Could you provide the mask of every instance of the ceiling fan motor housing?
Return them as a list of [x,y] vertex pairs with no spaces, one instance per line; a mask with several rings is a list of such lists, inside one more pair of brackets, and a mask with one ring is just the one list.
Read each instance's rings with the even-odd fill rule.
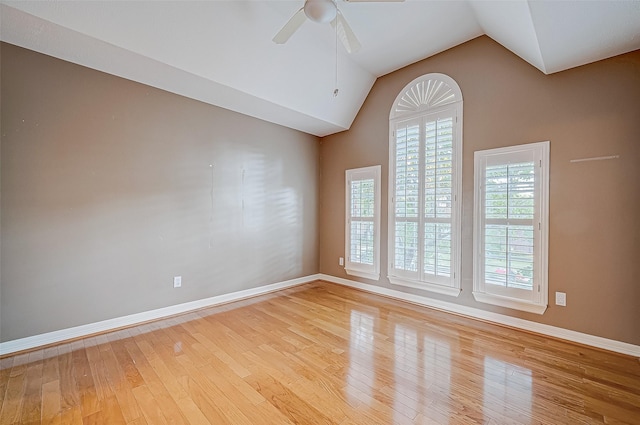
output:
[[311,20],[315,22],[322,23],[327,23],[332,21],[335,19],[337,12],[337,7],[335,3],[331,0],[306,0],[304,7],[304,12],[307,17]]

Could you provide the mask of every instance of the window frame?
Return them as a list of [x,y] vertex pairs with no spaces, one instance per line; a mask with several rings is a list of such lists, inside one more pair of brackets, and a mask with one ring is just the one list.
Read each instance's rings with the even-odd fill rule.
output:
[[[474,261],[473,268],[473,295],[476,301],[480,302],[543,315],[548,306],[548,243],[549,221],[549,161],[550,141],[525,144],[479,151],[474,152],[474,223],[473,246]],[[487,160],[503,156],[502,162],[496,162],[506,164],[519,161],[518,155],[533,154],[535,171],[534,186],[534,198],[537,202],[534,206],[533,233],[534,243],[534,251],[533,281],[531,291],[513,288],[491,288],[485,281],[485,253],[484,230],[486,211],[484,202],[486,194],[483,183],[486,177]]]
[[[461,213],[462,187],[463,107],[462,94],[458,85],[450,76],[433,73],[424,75],[412,81],[398,95],[390,114],[389,126],[388,237],[388,279],[392,284],[404,286],[457,297],[461,291],[461,247],[462,238]],[[424,274],[424,238],[425,208],[423,200],[425,175],[424,158],[425,141],[423,136],[420,137],[419,179],[418,248],[418,270],[413,272],[395,268],[395,234],[396,216],[395,212],[396,192],[396,130],[400,124],[418,120],[422,136],[427,117],[447,115],[453,117],[452,165],[451,246],[451,276],[446,278]]]
[[[345,264],[344,269],[347,274],[373,280],[379,280],[380,274],[380,224],[381,220],[380,216],[381,206],[381,165],[370,166],[354,169],[349,169],[345,171]],[[374,246],[373,265],[364,264],[359,262],[353,262],[351,258],[351,223],[352,219],[351,210],[351,186],[353,181],[367,180],[372,178],[374,182],[374,213],[373,219],[374,235]]]

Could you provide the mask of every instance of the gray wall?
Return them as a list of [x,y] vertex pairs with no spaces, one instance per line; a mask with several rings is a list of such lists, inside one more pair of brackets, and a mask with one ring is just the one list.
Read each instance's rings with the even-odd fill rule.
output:
[[[346,169],[382,164],[381,279],[377,282],[358,279],[373,284],[591,334],[640,345],[640,97],[640,50],[635,52],[550,75],[545,75],[489,38],[483,36],[378,79],[349,131],[323,138],[321,142],[321,222],[320,269],[322,273],[351,279],[338,264],[338,258],[344,255],[344,173]],[[433,72],[448,74],[458,82],[464,99],[463,147],[462,292],[458,299],[390,284],[387,278],[387,201],[389,152],[388,121],[392,105],[399,92],[416,77]],[[544,315],[531,314],[475,302],[472,295],[473,151],[550,140],[550,189],[549,274],[550,304]],[[619,154],[616,160],[573,163],[569,160]],[[567,292],[567,307],[553,305],[555,291]]]
[[[318,222],[319,158],[318,138],[6,44],[1,44],[1,242],[0,341],[6,341],[318,273]],[[183,288],[172,289],[174,275],[182,275]]]

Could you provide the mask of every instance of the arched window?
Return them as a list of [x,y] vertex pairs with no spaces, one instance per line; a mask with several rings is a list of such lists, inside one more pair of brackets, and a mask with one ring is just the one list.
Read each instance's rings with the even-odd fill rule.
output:
[[457,296],[460,291],[461,212],[462,122],[463,102],[461,90],[455,81],[447,75],[432,73],[418,78],[406,86],[397,97],[390,112],[389,230],[389,278],[392,283]]

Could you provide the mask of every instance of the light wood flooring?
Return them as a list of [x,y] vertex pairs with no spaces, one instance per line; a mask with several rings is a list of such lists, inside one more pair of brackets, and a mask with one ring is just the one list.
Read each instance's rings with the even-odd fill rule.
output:
[[613,354],[452,315],[323,282],[316,282],[283,291],[0,360],[0,424],[106,424],[110,425],[219,424],[547,424],[640,423],[640,364],[637,358]]

